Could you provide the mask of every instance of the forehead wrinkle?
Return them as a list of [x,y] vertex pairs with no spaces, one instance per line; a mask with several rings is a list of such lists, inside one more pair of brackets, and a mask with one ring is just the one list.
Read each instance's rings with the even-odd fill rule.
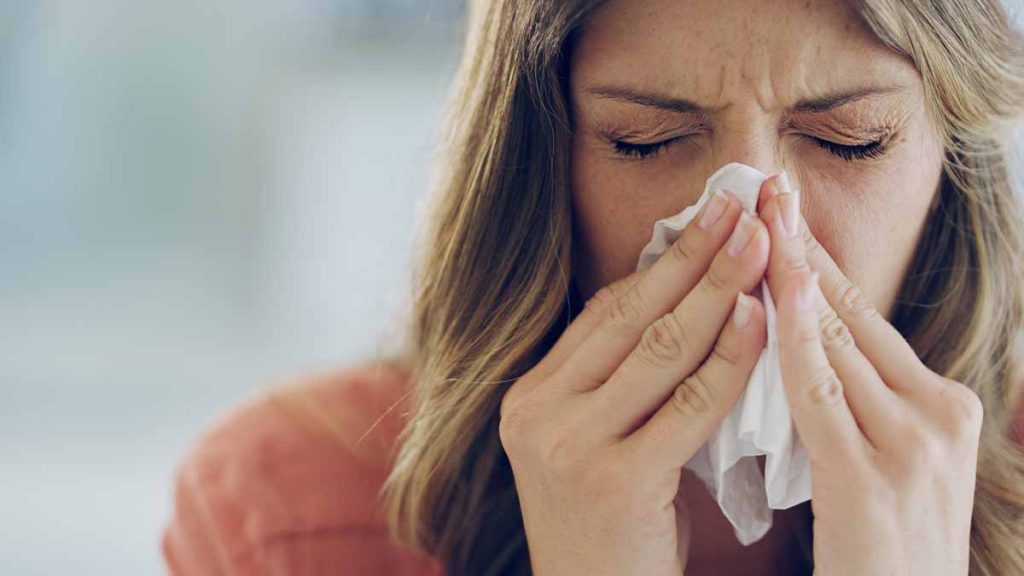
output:
[[[813,13],[818,25],[807,31],[800,30],[802,18],[799,11],[779,10],[775,1],[747,4],[738,23],[739,35],[721,69],[740,68],[731,87],[737,97],[747,92],[762,110],[770,112],[787,107],[802,99],[862,86],[873,85],[876,78],[893,69],[890,56],[900,57],[883,45],[857,11],[851,5],[824,0],[808,0],[801,2],[804,15]],[[727,88],[719,87],[720,99],[729,92]],[[724,87],[727,76],[722,76]],[[870,66],[862,65],[865,60]]]
[[[644,10],[630,2],[612,2],[605,6],[619,8],[618,13],[610,12],[591,24],[600,23],[601,32],[591,38],[609,38],[609,42],[589,43],[586,72],[588,84],[604,78],[610,83],[688,99],[710,108],[725,110],[740,101],[770,112],[805,98],[866,85],[875,77],[892,76],[893,64],[882,52],[891,53],[878,42],[873,33],[851,20],[848,6],[844,14],[836,13],[831,3],[810,1],[812,11],[827,18],[795,41],[786,40],[801,31],[795,26],[802,19],[798,12],[777,9],[766,2],[746,4],[729,27],[717,26],[723,20],[709,20],[698,15],[690,20],[692,29],[682,33],[669,31],[667,22],[675,15],[684,16],[679,4],[674,11],[666,3],[656,2]],[[649,28],[645,37],[628,28],[628,21]],[[698,4],[697,11],[715,17],[713,12]],[[843,30],[842,39],[827,32]],[[856,79],[849,77],[855,71],[862,71]],[[657,55],[670,50],[674,55]],[[632,14],[622,13],[627,6]]]

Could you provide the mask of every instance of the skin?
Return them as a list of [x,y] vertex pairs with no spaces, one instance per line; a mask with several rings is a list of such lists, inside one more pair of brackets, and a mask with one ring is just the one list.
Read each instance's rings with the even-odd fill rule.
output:
[[[815,562],[818,574],[912,573],[966,574],[982,403],[965,387],[930,371],[886,319],[938,187],[942,145],[924,109],[920,76],[909,62],[886,50],[847,7],[837,2],[695,1],[609,2],[587,23],[574,55],[570,81],[574,110],[573,193],[579,254],[575,278],[590,300],[549,353],[508,391],[502,401],[499,433],[514,473],[534,570],[538,574],[789,573],[794,553],[784,510],[765,539],[751,547],[740,546],[710,496],[682,466],[708,438],[741,393],[765,340],[764,309],[749,293],[765,277],[776,300],[783,379],[794,422],[811,459]],[[707,175],[727,161],[742,161],[772,175],[786,168],[790,187],[777,175],[764,182],[756,216],[745,215],[730,194],[719,218],[706,228],[699,226],[707,207],[652,268],[634,273],[636,258],[650,235],[652,222],[696,201]],[[864,143],[884,132],[887,150],[876,159],[847,161],[818,146],[814,137],[849,144]],[[609,95],[612,87],[685,100],[705,108],[703,113],[667,112]],[[796,111],[796,102],[879,85],[902,88],[817,111]],[[611,139],[647,143],[692,134],[644,160],[616,157]]]
[[[610,1],[587,23],[575,49],[570,73],[573,116],[572,187],[579,255],[576,279],[585,296],[634,270],[638,253],[650,238],[652,223],[696,201],[709,174],[728,161],[742,162],[769,174],[785,169],[802,193],[801,210],[815,236],[875,306],[887,316],[939,185],[942,143],[925,112],[922,81],[912,62],[886,49],[854,12],[838,1],[732,0],[711,2],[673,0],[636,2]],[[689,101],[710,110],[702,114],[683,114],[593,94],[589,91],[607,87],[630,89]],[[849,162],[818,146],[813,137],[848,145],[872,142],[882,130],[892,134],[888,153],[873,160]],[[797,102],[859,89],[903,85],[903,92],[868,97],[822,112],[789,111]],[[609,138],[635,143],[651,143],[689,135],[643,160],[618,156]]]

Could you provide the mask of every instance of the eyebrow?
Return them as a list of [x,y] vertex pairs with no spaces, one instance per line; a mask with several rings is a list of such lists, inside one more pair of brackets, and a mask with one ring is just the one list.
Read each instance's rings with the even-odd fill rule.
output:
[[[632,88],[611,86],[591,86],[584,89],[586,93],[613,100],[632,103],[678,113],[703,113],[714,110],[685,99],[667,96],[652,92],[643,92]],[[849,103],[873,96],[892,94],[904,91],[907,86],[899,85],[858,88],[837,93],[801,100],[789,109],[795,112],[814,113],[825,112]]]

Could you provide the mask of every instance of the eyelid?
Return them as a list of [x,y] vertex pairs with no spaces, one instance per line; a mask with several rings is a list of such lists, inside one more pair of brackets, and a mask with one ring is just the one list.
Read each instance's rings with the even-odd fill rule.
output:
[[895,129],[889,125],[884,125],[868,127],[852,127],[840,126],[833,123],[817,125],[807,125],[803,127],[792,127],[791,131],[803,134],[810,134],[814,137],[830,141],[842,145],[854,146],[877,141],[887,141],[895,133]]
[[629,161],[642,161],[650,159],[659,155],[662,151],[675,144],[689,139],[692,135],[684,135],[650,143],[636,143],[617,140],[612,140],[613,153],[620,158]]
[[856,137],[844,135],[838,137],[830,136],[814,136],[815,138],[828,141],[838,145],[853,147],[867,145],[878,142],[885,143],[889,138],[887,134],[880,134],[868,135],[864,134]]
[[631,142],[652,143],[667,140],[682,135],[701,132],[710,128],[706,122],[696,119],[682,122],[678,119],[650,118],[638,118],[603,121],[596,121],[593,125],[593,132],[608,141],[619,140],[626,140]]
[[[893,132],[880,133],[875,131],[876,136],[866,141],[851,143],[838,142],[830,138],[824,138],[800,132],[799,137],[811,140],[817,145],[834,155],[850,162],[878,158],[886,154],[893,137]],[[621,139],[609,139],[614,154],[620,158],[629,161],[643,161],[655,158],[664,150],[674,144],[687,141],[700,134],[691,133],[650,142],[632,142]]]

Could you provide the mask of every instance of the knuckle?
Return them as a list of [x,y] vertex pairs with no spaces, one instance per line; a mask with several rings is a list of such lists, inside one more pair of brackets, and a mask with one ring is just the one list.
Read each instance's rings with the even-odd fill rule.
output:
[[669,253],[675,262],[684,266],[694,266],[699,260],[699,250],[694,246],[692,236],[684,231],[670,247]]
[[713,294],[721,294],[727,292],[730,284],[719,268],[715,266],[711,266],[707,271],[702,278],[701,285],[706,292]]
[[809,254],[820,248],[819,243],[811,232],[809,228],[805,226],[806,227],[802,227],[802,232],[801,236],[806,252]]
[[608,302],[612,297],[610,293],[610,286],[603,286],[589,298],[588,298],[583,307],[582,313],[595,313],[604,309],[608,306]]
[[943,378],[944,394],[944,405],[948,411],[947,416],[948,420],[944,428],[950,430],[955,438],[972,437],[980,431],[984,417],[984,405],[978,395],[968,387],[958,382]]
[[782,266],[787,276],[799,274],[809,270],[810,268],[806,258],[798,254],[788,254],[782,257]]
[[835,312],[829,308],[820,321],[821,325],[821,338],[824,346],[840,352],[850,351],[855,348],[855,341],[849,328]]
[[835,406],[842,402],[844,398],[843,385],[837,374],[829,364],[813,372],[805,389],[808,403],[813,406]]
[[681,355],[688,349],[689,341],[687,331],[673,312],[664,315],[645,329],[640,341],[639,354],[644,361],[656,367],[669,366],[678,362]]
[[684,379],[676,388],[672,397],[672,404],[683,416],[690,416],[709,412],[713,404],[711,390],[704,378],[699,371]]
[[844,278],[841,281],[837,291],[839,304],[840,308],[851,315],[860,316],[866,318],[871,318],[878,314],[864,296],[861,290],[850,281]]
[[633,286],[610,304],[607,319],[606,325],[614,330],[621,330],[627,332],[635,330],[642,316],[641,297],[637,287]]
[[802,348],[814,345],[821,341],[821,331],[817,326],[813,327],[807,327],[801,326],[794,331],[795,335],[795,343]]
[[507,416],[515,411],[515,407],[518,401],[518,396],[519,392],[516,386],[512,385],[503,394],[499,404],[499,418],[503,419]]
[[739,366],[742,358],[741,352],[739,346],[725,338],[719,338],[711,353],[713,357],[727,366],[734,367]]
[[588,299],[584,306],[585,311],[588,309],[594,312],[598,312],[606,309],[626,292],[627,286],[626,279],[620,279],[602,287],[593,295]]
[[519,446],[525,427],[525,415],[523,410],[518,406],[507,406],[503,401],[498,427],[499,440],[507,452]]
[[539,411],[535,395],[526,392],[521,388],[522,378],[507,389],[501,399],[499,405],[498,434],[499,440],[506,452],[517,451],[525,442],[526,436],[534,431],[534,415]]

